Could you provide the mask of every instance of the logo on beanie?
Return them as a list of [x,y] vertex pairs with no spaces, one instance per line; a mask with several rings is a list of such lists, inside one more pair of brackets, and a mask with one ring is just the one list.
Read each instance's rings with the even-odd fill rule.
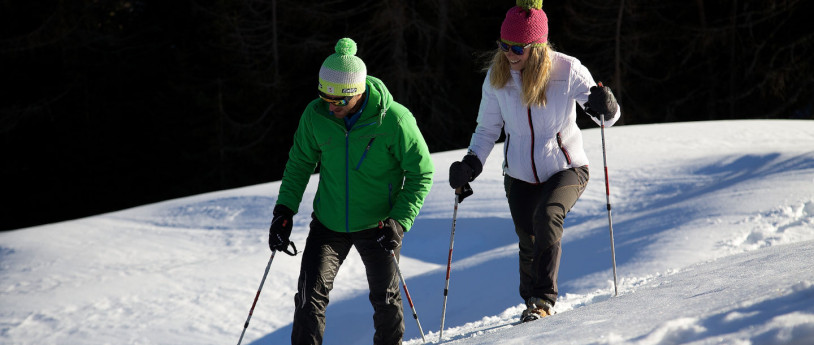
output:
[[357,90],[357,88],[344,88],[346,89],[342,89],[342,93],[355,93]]
[[332,86],[328,86],[327,89],[327,93],[332,94],[334,93],[334,88]]

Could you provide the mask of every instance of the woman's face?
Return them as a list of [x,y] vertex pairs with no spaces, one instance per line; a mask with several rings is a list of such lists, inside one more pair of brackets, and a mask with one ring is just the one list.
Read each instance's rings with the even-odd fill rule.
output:
[[518,55],[514,53],[510,48],[509,51],[504,52],[504,54],[508,60],[510,64],[511,69],[515,71],[521,71],[525,66],[526,61],[527,61],[530,54],[530,49],[524,49],[523,55]]

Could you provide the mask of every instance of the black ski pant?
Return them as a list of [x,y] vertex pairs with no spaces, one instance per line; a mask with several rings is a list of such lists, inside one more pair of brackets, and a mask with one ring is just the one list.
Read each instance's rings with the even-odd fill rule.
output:
[[[293,345],[308,344],[321,344],[325,327],[325,313],[329,300],[329,295],[339,268],[349,253],[351,246],[355,246],[364,263],[370,292],[369,299],[374,309],[373,320],[375,331],[373,344],[401,344],[404,331],[403,312],[396,267],[391,255],[376,242],[376,236],[380,230],[376,228],[350,233],[342,233],[329,230],[313,216],[303,254],[297,292],[295,296],[295,312],[291,340]],[[398,258],[400,247],[394,251]]]
[[588,166],[561,170],[542,184],[532,184],[505,175],[504,186],[519,243],[519,264],[520,278],[519,293],[525,303],[531,297],[543,298],[554,305],[558,295],[557,283],[561,254],[561,243],[564,219],[581,195],[587,185],[589,177]]

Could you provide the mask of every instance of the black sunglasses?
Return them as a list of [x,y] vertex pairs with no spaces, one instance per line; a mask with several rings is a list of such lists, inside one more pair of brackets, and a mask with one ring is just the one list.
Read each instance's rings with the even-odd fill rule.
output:
[[530,47],[531,43],[524,46],[516,45],[511,45],[500,40],[496,40],[498,46],[503,52],[507,52],[511,50],[513,54],[518,55],[523,55],[526,48]]
[[319,95],[320,98],[326,102],[330,104],[332,104],[336,106],[347,106],[352,98],[354,96],[344,96],[339,98],[335,98],[328,95],[320,91],[318,91]]

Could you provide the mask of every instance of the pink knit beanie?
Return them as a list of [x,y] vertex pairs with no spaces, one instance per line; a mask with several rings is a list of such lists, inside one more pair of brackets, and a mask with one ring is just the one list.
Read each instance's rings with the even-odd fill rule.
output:
[[542,0],[516,0],[517,6],[511,8],[507,13],[501,27],[501,40],[510,44],[521,45],[532,44],[535,46],[547,44],[548,32],[548,20],[546,15],[542,8]]

